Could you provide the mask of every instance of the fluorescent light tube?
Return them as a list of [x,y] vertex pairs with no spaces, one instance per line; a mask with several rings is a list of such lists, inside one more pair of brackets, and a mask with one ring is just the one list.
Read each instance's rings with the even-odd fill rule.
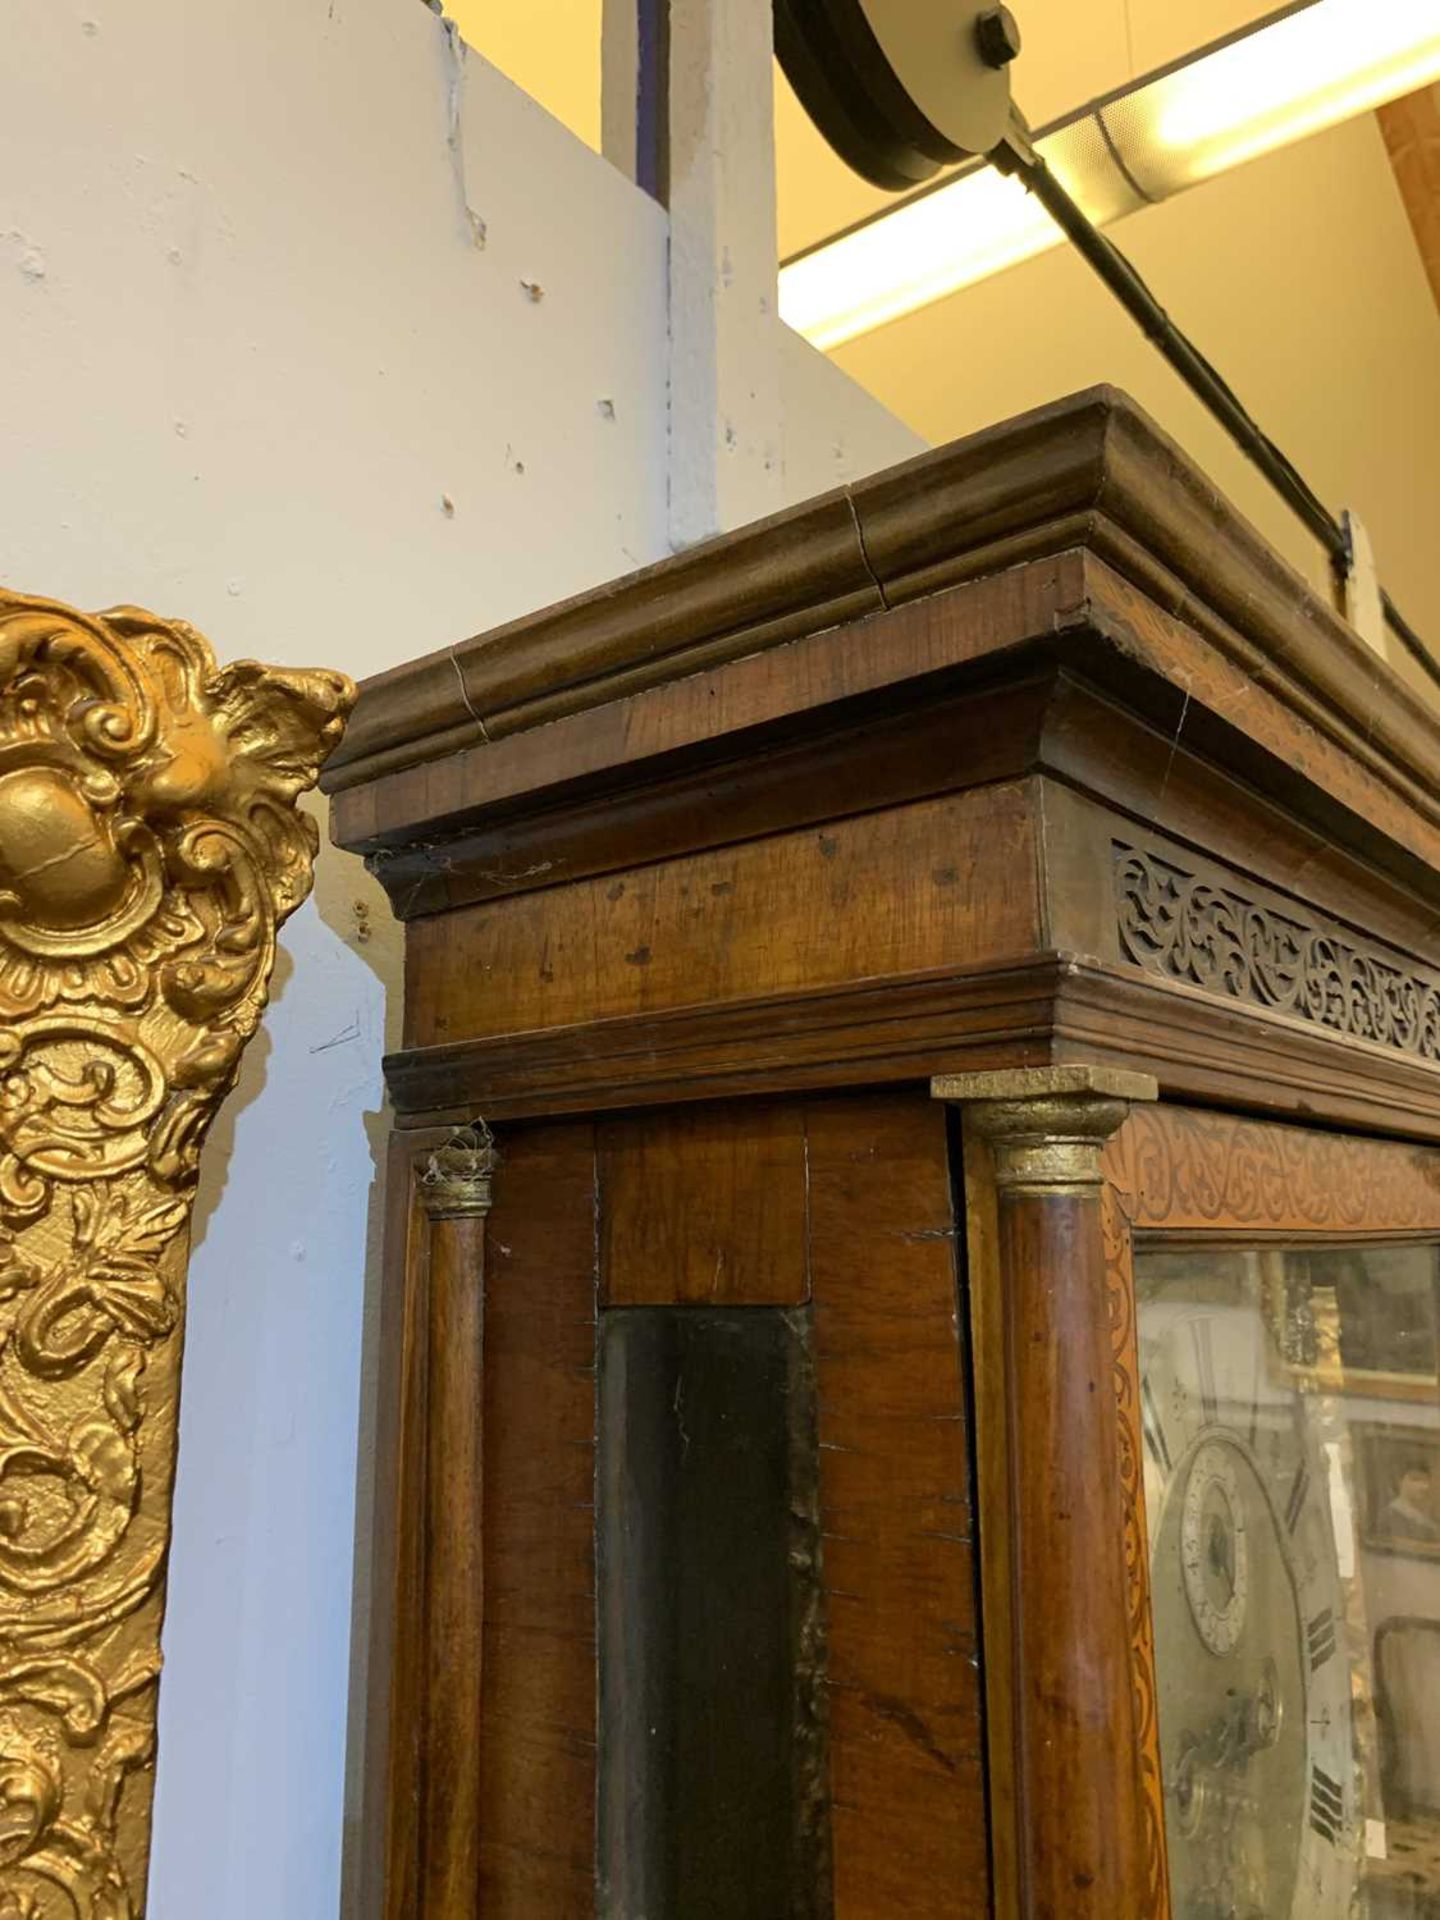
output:
[[1427,85],[1440,78],[1440,0],[1318,0],[1316,4],[1211,53],[1139,90],[1159,160],[1173,155],[1185,184],[1217,174]]
[[988,168],[964,175],[936,192],[903,203],[891,212],[788,264],[780,275],[781,317],[818,347],[827,349],[1059,244],[1063,235],[1019,181]]

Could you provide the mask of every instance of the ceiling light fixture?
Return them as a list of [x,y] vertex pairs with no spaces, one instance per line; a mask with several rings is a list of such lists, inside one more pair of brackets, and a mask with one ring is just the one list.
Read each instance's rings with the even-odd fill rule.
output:
[[1063,235],[1040,204],[1014,179],[987,167],[967,172],[944,187],[904,202],[894,210],[785,265],[780,276],[781,317],[816,346],[826,350],[1062,243]]
[[[1316,0],[1058,125],[1036,141],[1038,152],[1090,219],[1099,225],[1440,79],[1440,0]],[[1018,181],[976,164],[784,264],[780,280],[781,317],[816,345],[826,350],[1059,244],[1063,235]]]
[[1182,169],[1185,185],[1221,172],[1432,83],[1440,74],[1440,5],[1428,0],[1323,0],[1165,76],[1146,90],[1156,146]]

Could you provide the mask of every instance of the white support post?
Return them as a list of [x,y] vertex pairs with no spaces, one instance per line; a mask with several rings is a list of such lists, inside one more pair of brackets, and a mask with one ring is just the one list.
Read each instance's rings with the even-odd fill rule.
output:
[[672,0],[669,19],[670,391],[670,536],[677,549],[763,516],[783,504],[783,483],[774,136],[772,0]]
[[602,150],[605,158],[628,178],[639,183],[642,170],[640,165],[642,72],[642,31],[641,12],[646,0],[602,0]]
[[1358,516],[1348,511],[1342,517],[1349,543],[1350,557],[1343,583],[1343,613],[1350,626],[1377,652],[1386,655],[1386,630],[1380,583],[1368,532]]

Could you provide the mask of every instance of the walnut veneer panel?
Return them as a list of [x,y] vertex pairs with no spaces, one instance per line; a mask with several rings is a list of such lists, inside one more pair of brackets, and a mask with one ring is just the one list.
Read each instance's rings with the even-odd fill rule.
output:
[[790,1306],[803,1304],[809,1294],[808,1177],[803,1109],[798,1105],[749,1102],[684,1109],[603,1122],[598,1131],[601,1304],[628,1307],[648,1305]]
[[1039,918],[1033,830],[1025,784],[1007,783],[796,834],[785,834],[566,888],[509,898],[411,924],[408,935],[407,1045],[416,1047],[805,989],[823,988],[868,977],[904,976],[1018,954],[1038,943]]
[[968,1418],[957,1315],[956,1226],[950,1191],[944,1110],[918,1091],[809,1103],[815,1346],[818,1376],[824,1578],[827,1614],[836,1920],[868,1920],[902,1912],[912,1920],[948,1920],[990,1913],[977,1639]]
[[594,1920],[595,1690],[594,1514],[595,1296],[593,1132],[576,1124],[515,1134],[502,1142],[503,1168],[488,1225],[483,1384],[486,1439],[484,1505],[485,1612],[483,1709],[476,1735],[482,1748],[481,1899],[487,1920]]

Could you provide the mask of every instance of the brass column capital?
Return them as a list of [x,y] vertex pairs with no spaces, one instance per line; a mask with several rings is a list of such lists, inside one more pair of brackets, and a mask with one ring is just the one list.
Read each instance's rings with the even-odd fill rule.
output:
[[500,1160],[489,1129],[483,1121],[458,1130],[447,1143],[432,1154],[421,1178],[422,1200],[431,1221],[483,1217],[489,1213],[492,1202],[492,1178]]
[[1082,1194],[1098,1189],[1102,1182],[1102,1153],[1105,1143],[1126,1119],[1130,1104],[1157,1100],[1159,1087],[1153,1076],[1104,1066],[1068,1065],[942,1076],[932,1081],[933,1097],[964,1106],[968,1122],[989,1141],[994,1158],[997,1189],[1007,1197]]

